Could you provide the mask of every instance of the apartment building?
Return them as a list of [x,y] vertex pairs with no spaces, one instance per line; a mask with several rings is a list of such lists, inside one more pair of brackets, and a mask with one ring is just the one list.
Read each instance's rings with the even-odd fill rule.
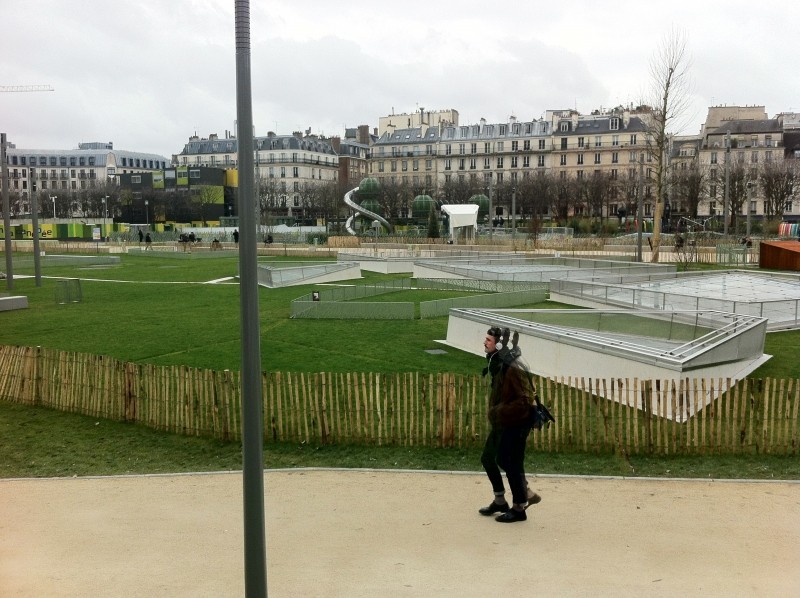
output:
[[[331,141],[299,132],[288,135],[277,135],[270,131],[267,136],[254,138],[254,154],[255,174],[260,191],[271,205],[300,208],[303,202],[303,194],[307,187],[326,182],[337,182],[339,174],[339,156],[334,150]],[[207,138],[192,136],[179,154],[173,155],[173,164],[180,166],[204,166],[228,169],[238,168],[238,140],[227,132],[223,139],[214,133]]]
[[[698,207],[698,215],[708,218],[721,216],[725,213],[727,180],[727,200],[729,218],[736,220],[747,215],[748,205],[751,216],[762,217],[769,212],[762,177],[763,173],[771,167],[796,159],[793,152],[787,152],[784,141],[785,135],[792,139],[800,128],[795,114],[785,113],[769,119],[763,106],[727,107],[711,107],[700,137],[699,163],[707,174],[707,195]],[[783,209],[783,216],[790,220],[800,219],[800,206],[788,196]]]
[[29,214],[31,192],[47,193],[50,197],[58,197],[62,200],[53,204],[59,207],[60,216],[73,216],[77,211],[81,196],[94,194],[100,197],[102,191],[109,185],[116,185],[115,177],[122,174],[151,172],[164,169],[169,163],[166,157],[155,154],[114,149],[112,142],[79,143],[78,149],[62,150],[30,149],[18,148],[9,143],[6,151],[10,192],[17,195],[11,212],[16,215]]

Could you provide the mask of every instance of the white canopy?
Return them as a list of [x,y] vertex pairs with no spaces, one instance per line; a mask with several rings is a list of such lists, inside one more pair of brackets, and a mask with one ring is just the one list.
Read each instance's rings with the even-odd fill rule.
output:
[[454,205],[443,205],[442,210],[449,215],[451,230],[455,228],[469,226],[477,227],[477,218],[479,206],[475,204],[458,204]]

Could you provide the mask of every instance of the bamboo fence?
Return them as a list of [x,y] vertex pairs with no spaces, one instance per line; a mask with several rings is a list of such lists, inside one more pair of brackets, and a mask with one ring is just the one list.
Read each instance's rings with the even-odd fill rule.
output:
[[[557,419],[548,428],[532,432],[529,442],[536,449],[553,452],[612,452],[622,454],[677,454],[798,453],[798,405],[800,401],[800,379],[745,379],[734,384],[729,380],[691,379],[675,380],[561,378],[535,378],[540,397]],[[441,447],[475,447],[483,444],[488,425],[485,416],[488,387],[485,379],[477,375],[402,373],[262,372],[264,442],[302,442],[312,444],[348,444]],[[107,357],[32,347],[0,346],[0,400],[140,424],[166,432],[236,441],[241,439],[241,392],[238,372],[124,362]]]

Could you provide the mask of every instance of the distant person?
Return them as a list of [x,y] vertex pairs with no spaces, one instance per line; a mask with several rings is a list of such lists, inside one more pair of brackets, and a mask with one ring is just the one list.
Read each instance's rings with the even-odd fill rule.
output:
[[239,233],[238,229],[235,229],[233,233],[233,236],[235,244],[238,244],[239,240]]
[[142,230],[140,229],[138,230],[139,244],[141,245],[143,241],[144,237],[144,234]]
[[214,250],[221,250],[221,244],[219,240],[215,238],[214,238],[211,244],[211,249]]
[[271,234],[268,234],[265,239],[265,245],[268,246],[272,244],[273,242],[273,238]]
[[152,250],[152,239],[150,233],[148,232],[145,237],[145,250]]

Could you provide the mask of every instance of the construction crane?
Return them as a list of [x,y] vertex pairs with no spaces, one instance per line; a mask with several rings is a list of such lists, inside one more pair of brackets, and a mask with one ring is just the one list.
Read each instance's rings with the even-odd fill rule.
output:
[[23,86],[0,86],[0,92],[32,92],[51,91],[55,90],[49,85],[25,85]]

